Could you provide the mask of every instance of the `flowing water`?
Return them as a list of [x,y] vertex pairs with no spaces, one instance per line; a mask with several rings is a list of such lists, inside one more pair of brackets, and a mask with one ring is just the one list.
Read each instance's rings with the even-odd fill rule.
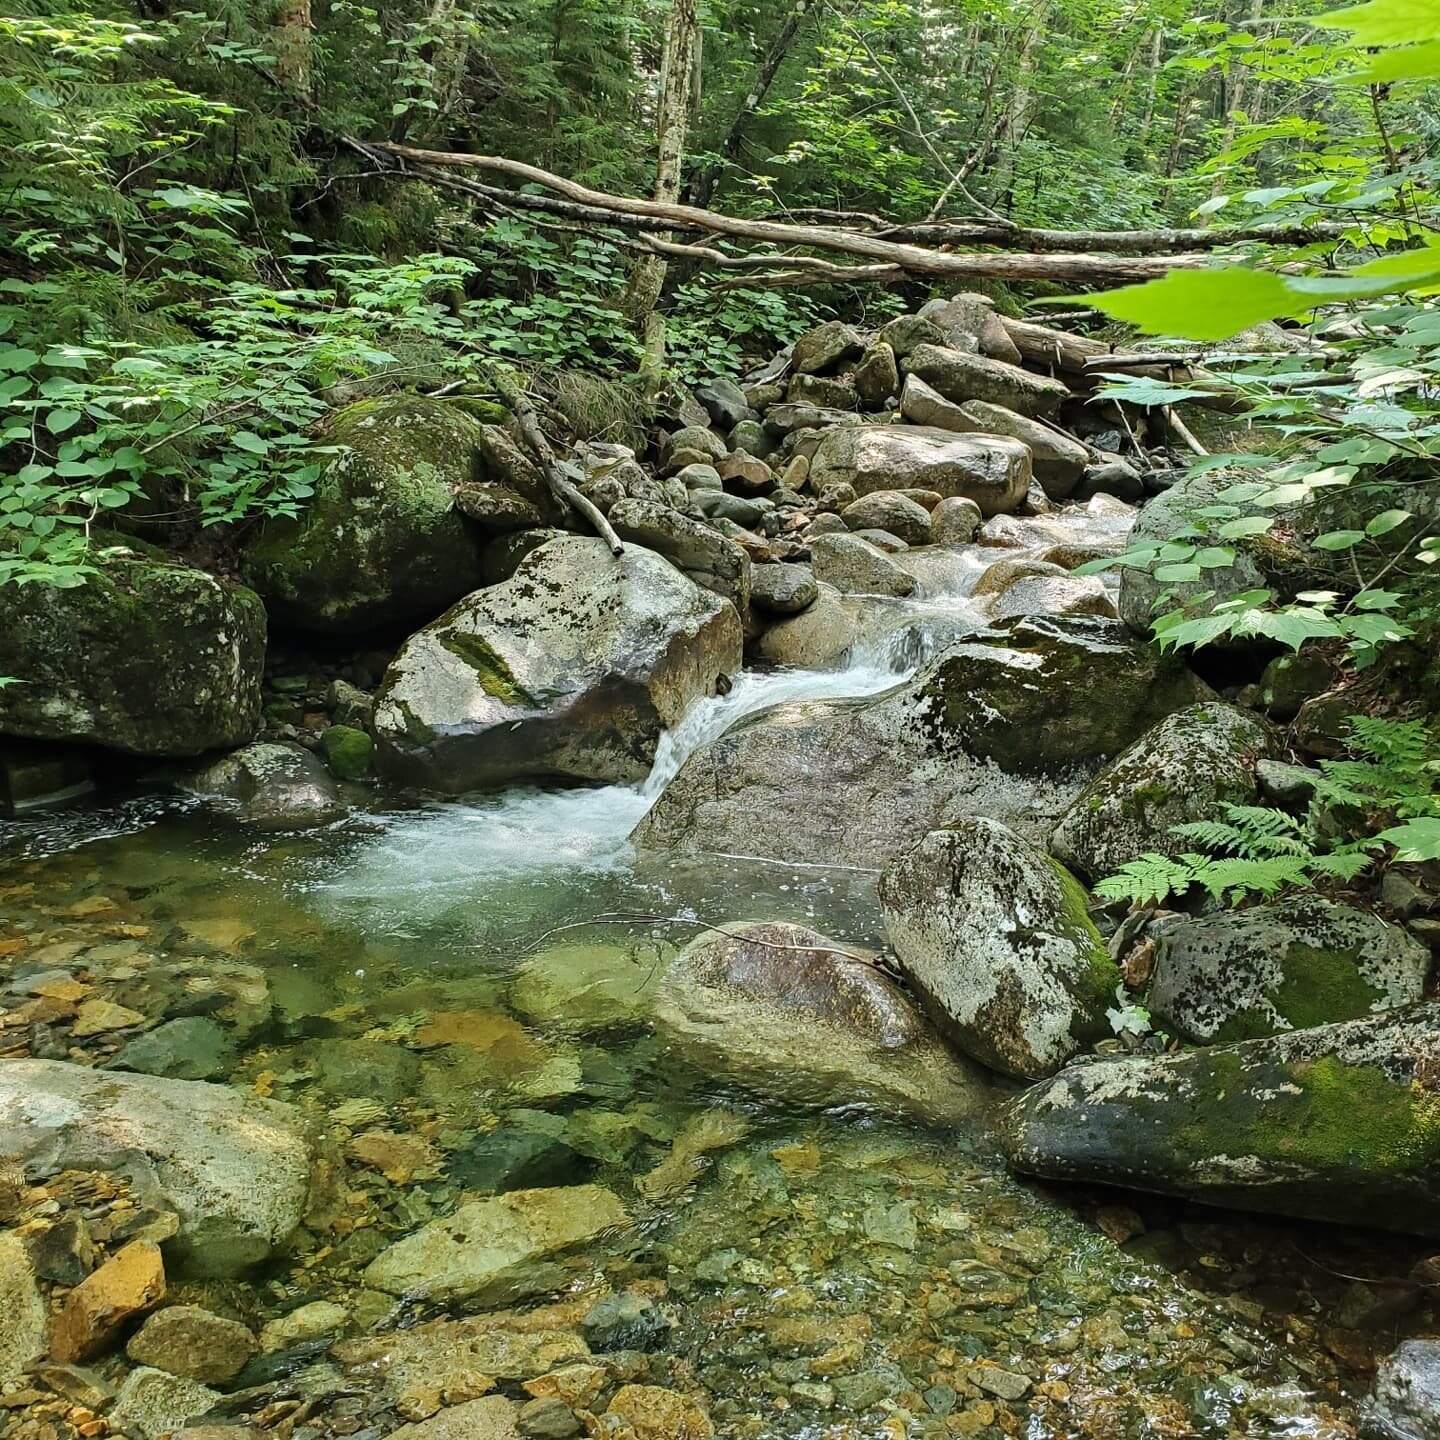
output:
[[[871,872],[728,857],[636,856],[625,838],[689,753],[772,704],[878,694],[912,673],[935,640],[984,621],[968,590],[977,566],[962,559],[947,582],[929,576],[930,599],[876,605],[888,616],[838,670],[740,675],[728,696],[699,703],[661,743],[652,775],[641,787],[523,788],[443,804],[386,798],[326,833],[256,838],[211,809],[154,792],[0,831],[0,962],[0,980],[63,960],[101,994],[156,1017],[192,1013],[225,1016],[237,1046],[215,1078],[297,1104],[320,1119],[346,1154],[349,1197],[332,1229],[247,1286],[179,1282],[171,1292],[261,1325],[306,1301],[334,1300],[348,1308],[352,1336],[424,1318],[365,1287],[359,1272],[380,1251],[519,1162],[530,1184],[603,1183],[624,1199],[637,1225],[578,1254],[551,1322],[571,1324],[595,1289],[626,1289],[655,1301],[653,1330],[630,1338],[611,1372],[703,1396],[719,1435],[799,1440],[965,1435],[987,1437],[1346,1436],[1364,1366],[1422,1312],[1381,1303],[1415,1258],[1404,1246],[1102,1195],[1058,1197],[1007,1176],[981,1122],[944,1130],[846,1105],[814,1110],[721,1083],[649,1018],[648,999],[670,954],[708,924],[751,918],[797,920],[852,946],[880,944]],[[397,1421],[396,1395],[339,1375],[311,1349],[290,1358],[290,1384],[338,1399],[339,1428],[300,1433],[382,1434]],[[643,1180],[716,1123],[723,1138],[673,1186]],[[122,1042],[102,1034],[81,1047],[37,1026],[41,1054],[95,1062]],[[197,990],[227,1003],[184,1009]],[[276,1380],[286,1363],[241,1380]]]

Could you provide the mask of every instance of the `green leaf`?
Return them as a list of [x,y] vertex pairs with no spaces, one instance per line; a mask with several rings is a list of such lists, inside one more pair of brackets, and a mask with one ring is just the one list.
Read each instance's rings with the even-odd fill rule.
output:
[[46,427],[52,434],[61,435],[73,428],[83,417],[81,412],[69,409],[56,409],[49,412],[45,420]]
[[1357,530],[1339,530],[1321,534],[1310,543],[1316,548],[1328,551],[1340,551],[1352,548],[1366,538],[1365,532]]
[[1403,863],[1421,863],[1432,860],[1440,859],[1440,819],[1426,817],[1415,819],[1380,832],[1377,838],[1397,847],[1396,860]]
[[1357,610],[1366,611],[1383,611],[1391,609],[1404,598],[1400,593],[1377,589],[1369,589],[1361,592],[1354,596],[1352,603]]
[[1176,270],[1160,279],[1082,297],[1082,302],[1150,333],[1200,340],[1223,340],[1264,321],[1297,312],[1296,298],[1280,277],[1264,272],[1232,268],[1228,269]]
[[1157,566],[1153,572],[1154,578],[1165,583],[1186,583],[1200,580],[1202,574],[1201,565],[1193,562],[1184,562]]
[[1268,533],[1274,524],[1274,520],[1259,516],[1247,516],[1225,522],[1218,530],[1219,537],[1226,539],[1236,539],[1252,537]]
[[1365,535],[1372,538],[1384,535],[1394,530],[1412,518],[1410,511],[1391,509],[1374,517],[1365,525]]
[[1343,29],[1351,32],[1350,44],[1359,47],[1408,45],[1440,39],[1440,8],[1431,0],[1369,0],[1366,3],[1326,14],[1310,17],[1312,23],[1325,28]]
[[249,431],[239,431],[231,436],[231,443],[237,448],[243,451],[263,456],[269,452],[270,446],[265,440]]
[[1440,40],[1386,50],[1374,55],[1366,66],[1361,69],[1337,77],[1342,83],[1351,84],[1374,85],[1429,79],[1440,76]]

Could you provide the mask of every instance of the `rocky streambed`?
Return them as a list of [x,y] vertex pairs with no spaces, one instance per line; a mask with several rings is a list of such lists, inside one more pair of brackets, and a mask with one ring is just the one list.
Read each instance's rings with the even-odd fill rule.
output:
[[[1083,387],[1034,332],[965,297],[867,336],[826,325],[745,390],[723,381],[698,390],[653,456],[586,442],[567,461],[626,545],[619,558],[554,505],[510,431],[464,407],[406,396],[359,404],[334,422],[343,444],[306,522],[270,526],[241,557],[256,594],[130,544],[107,551],[95,586],[15,600],[0,661],[29,680],[0,691],[0,731],[51,748],[5,751],[7,799],[86,784],[86,765],[112,766],[107,789],[72,809],[35,807],[0,834],[0,1424],[21,1440],[301,1437],[897,1440],[901,1437],[1429,1436],[1434,1433],[1436,1019],[1429,983],[1436,891],[1425,871],[1393,871],[1381,901],[1305,896],[1231,912],[1107,910],[1084,888],[1220,803],[1303,803],[1309,758],[1335,752],[1333,675],[1243,655],[1203,677],[1144,643],[1148,579],[1074,575],[1136,533],[1162,538],[1214,495],[1129,414],[1088,415]],[[1271,553],[1236,556],[1237,582],[1275,562]],[[1142,999],[1161,1038],[1123,1023]]]

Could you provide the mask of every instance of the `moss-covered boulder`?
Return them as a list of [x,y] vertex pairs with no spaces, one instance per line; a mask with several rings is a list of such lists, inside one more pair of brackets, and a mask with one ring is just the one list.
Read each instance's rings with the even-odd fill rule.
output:
[[1118,621],[1092,616],[1028,616],[1000,625],[948,650],[924,675],[923,688],[929,726],[972,753],[1013,771],[1044,770],[1112,757],[1165,716],[1202,698],[1210,692],[1180,661],[1134,639]]
[[482,425],[461,404],[411,395],[394,395],[353,403],[330,418],[324,439],[348,448],[325,466],[310,504],[298,519],[268,519],[244,558],[245,579],[263,596],[272,615],[283,624],[317,632],[356,633],[429,619],[482,583],[479,550],[481,535],[454,506],[454,491],[479,479],[475,461],[484,438]]
[[187,781],[186,788],[226,803],[239,822],[257,830],[279,832],[322,827],[343,818],[348,809],[322,759],[297,744],[256,741],[204,767]]
[[1037,1177],[1116,1185],[1228,1206],[1440,1237],[1440,1005],[1429,1002],[1366,1019],[1185,1053],[1112,1059],[1073,1066],[1028,1091],[1006,1109],[1001,1126],[1002,1143],[1013,1169]]
[[1200,918],[1171,916],[1154,923],[1148,933],[1157,941],[1147,1004],[1157,1026],[1197,1043],[1236,1041],[1362,1017],[1421,1000],[1432,961],[1428,950],[1404,930],[1370,911],[1309,895]]
[[567,537],[550,541],[525,557],[508,580],[470,596],[407,641],[391,664],[377,695],[373,724],[378,768],[395,779],[451,794],[527,776],[555,776],[589,780],[634,781],[648,774],[661,732],[741,665],[742,630],[734,605],[701,588],[654,552],[630,545],[618,559],[599,538]]
[[1216,817],[1222,806],[1254,804],[1257,796],[1256,766],[1260,760],[1275,757],[1276,735],[1259,717],[1216,701],[1186,707],[1165,718],[1108,765],[1077,798],[1051,836],[1051,852],[1084,877],[1095,882],[1147,852],[1176,855],[1195,848],[1195,844],[1171,833],[1175,825]]
[[932,832],[882,874],[879,890],[887,932],[905,975],[947,1038],[969,1055],[1006,1074],[1032,1079],[1052,1074],[1083,1047],[1111,1033],[1105,1013],[1122,978],[1087,913],[1084,889],[1062,866],[1002,824],[979,817],[970,823]]
[[255,593],[194,568],[120,546],[98,552],[95,572],[79,587],[62,589],[42,584],[0,587],[0,674],[16,681],[0,688],[0,735],[91,743],[142,756],[190,756],[248,741],[260,722],[260,681],[266,645],[266,612]]

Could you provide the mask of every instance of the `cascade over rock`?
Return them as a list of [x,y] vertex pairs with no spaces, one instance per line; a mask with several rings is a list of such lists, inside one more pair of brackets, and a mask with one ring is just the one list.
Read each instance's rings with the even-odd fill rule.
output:
[[378,694],[373,722],[380,770],[394,778],[451,794],[527,776],[626,781],[645,778],[661,731],[677,721],[691,701],[708,694],[741,663],[741,626],[733,605],[694,583],[654,552],[631,546],[617,559],[600,539],[569,537],[549,542],[524,557],[508,580],[470,596],[409,639],[394,658]]

